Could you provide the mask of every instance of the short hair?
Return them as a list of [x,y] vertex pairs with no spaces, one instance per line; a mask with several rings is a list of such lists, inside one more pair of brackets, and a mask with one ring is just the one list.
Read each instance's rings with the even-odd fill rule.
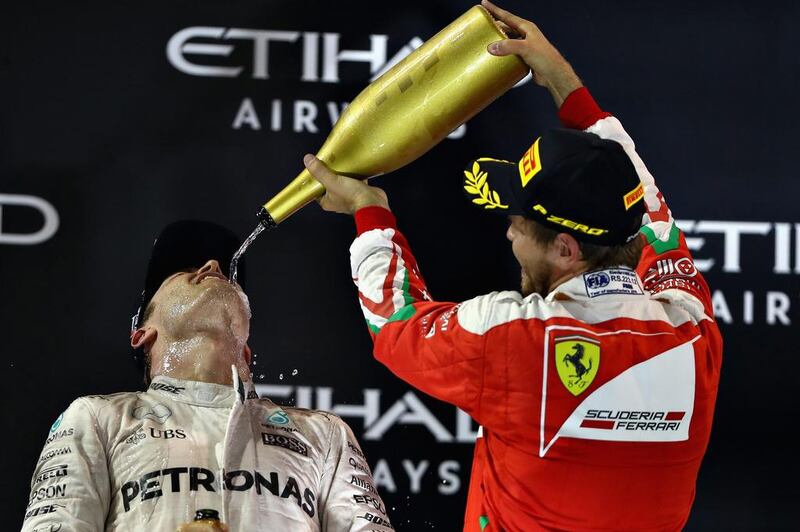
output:
[[140,326],[145,324],[152,315],[155,309],[155,303],[151,300],[146,307],[143,313],[142,318],[140,322]]
[[[151,355],[149,352],[145,352],[144,348],[139,348],[141,360],[143,365],[143,382],[145,387],[149,387],[151,380],[150,374],[151,370]],[[152,315],[155,309],[155,303],[151,300],[146,307],[143,313],[139,326],[140,327],[144,326],[147,321]]]
[[[631,241],[621,245],[608,246],[588,243],[578,240],[582,258],[587,263],[589,271],[617,266],[626,266],[635,270],[641,258],[644,241],[638,233]],[[526,225],[532,238],[541,244],[548,245],[555,239],[560,232],[545,226],[533,220],[525,218]]]

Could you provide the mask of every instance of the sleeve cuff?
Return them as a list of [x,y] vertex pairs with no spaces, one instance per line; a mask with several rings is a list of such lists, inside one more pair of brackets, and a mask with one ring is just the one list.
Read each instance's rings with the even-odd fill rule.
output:
[[358,236],[373,229],[397,228],[397,223],[394,214],[389,210],[379,206],[372,206],[359,209],[354,215]]
[[602,119],[613,115],[609,113],[602,111],[586,87],[580,87],[568,95],[562,104],[558,112],[559,119],[564,127],[583,130],[591,126]]

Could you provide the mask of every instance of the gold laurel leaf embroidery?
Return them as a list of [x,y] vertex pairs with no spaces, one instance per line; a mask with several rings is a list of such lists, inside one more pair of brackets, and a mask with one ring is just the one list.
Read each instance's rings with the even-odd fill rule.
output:
[[467,184],[464,185],[464,189],[470,194],[479,196],[478,198],[474,198],[472,202],[479,205],[484,205],[484,209],[493,209],[498,208],[503,209],[507,209],[508,205],[502,204],[499,195],[496,191],[491,190],[487,182],[488,172],[482,172],[477,162],[473,162],[472,173],[465,169],[464,173],[466,178]]

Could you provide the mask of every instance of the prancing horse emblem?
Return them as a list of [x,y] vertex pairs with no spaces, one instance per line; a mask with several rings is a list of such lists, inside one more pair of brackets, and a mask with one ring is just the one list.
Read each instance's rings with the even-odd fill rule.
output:
[[555,339],[555,363],[560,380],[571,393],[576,396],[586,390],[593,381],[597,373],[600,359],[600,344],[597,340],[581,336],[569,336]]

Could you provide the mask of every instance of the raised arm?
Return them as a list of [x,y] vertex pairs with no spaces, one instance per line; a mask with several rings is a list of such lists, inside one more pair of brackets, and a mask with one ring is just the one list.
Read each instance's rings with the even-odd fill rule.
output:
[[[559,111],[559,118],[565,127],[584,130],[619,143],[633,163],[642,184],[642,191],[647,210],[641,231],[646,243],[637,270],[647,290],[654,294],[669,290],[692,296],[681,303],[699,318],[713,315],[710,291],[706,282],[696,269],[682,233],[676,225],[669,208],[652,175],[635,149],[635,144],[618,119],[601,109],[569,64],[533,22],[521,18],[492,4],[487,0],[483,0],[481,4],[513,34],[519,38],[507,39],[490,44],[487,51],[497,56],[518,54],[531,69],[534,81],[549,90]],[[702,308],[694,304],[693,300],[700,301]]]
[[519,55],[531,69],[534,82],[548,89],[555,102],[556,106],[560,108],[566,98],[574,91],[583,86],[581,81],[570,65],[561,54],[548,40],[534,23],[517,16],[496,6],[487,0],[483,0],[482,4],[503,27],[509,35],[516,37],[495,42],[489,45],[488,52],[496,56]]

